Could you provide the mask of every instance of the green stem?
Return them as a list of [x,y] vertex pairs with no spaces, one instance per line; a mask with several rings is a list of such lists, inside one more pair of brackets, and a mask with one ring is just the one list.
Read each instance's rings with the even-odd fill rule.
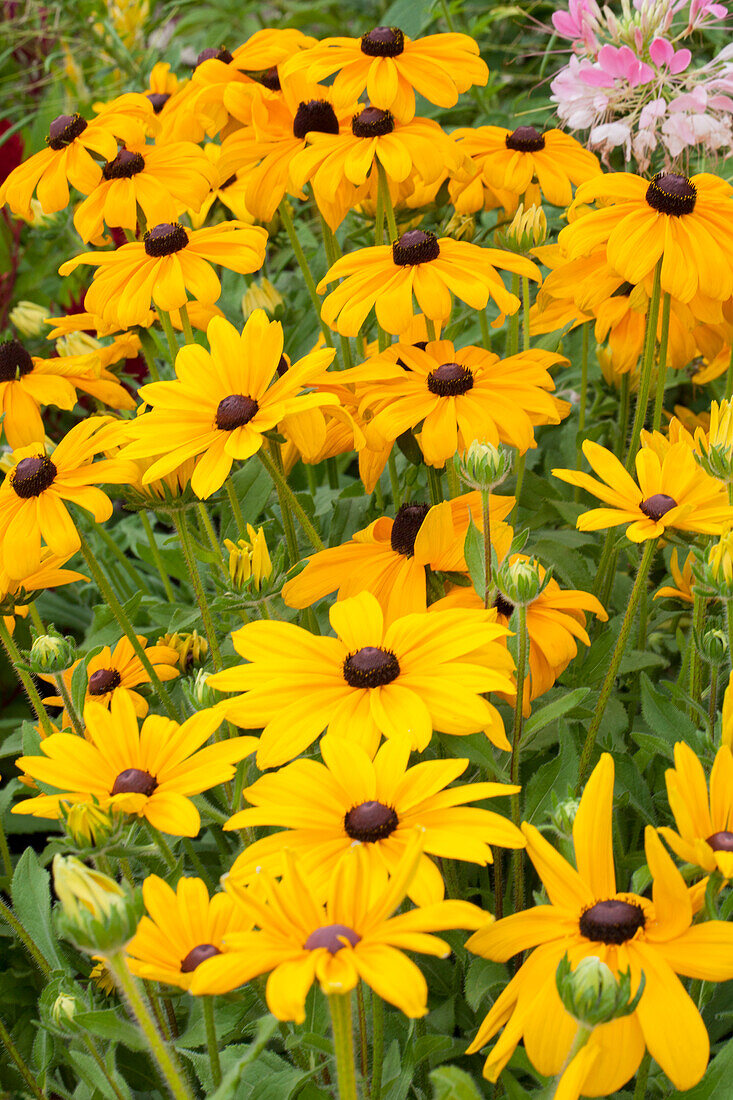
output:
[[633,1100],[645,1100],[647,1093],[647,1084],[650,1067],[651,1057],[648,1051],[646,1051],[643,1058],[637,1073],[633,1096]]
[[388,459],[388,469],[393,500],[393,506],[396,513],[401,504],[401,498],[398,474],[396,464],[396,459],[393,446]]
[[329,994],[328,1001],[332,1026],[338,1088],[338,1100],[358,1100],[354,1060],[351,1002],[351,993],[346,994]]
[[132,585],[131,595],[135,594],[139,589],[150,595],[150,589],[146,582],[129,560],[117,543],[103,526],[97,525],[94,532],[103,542],[109,551],[113,555],[129,578]]
[[[508,328],[507,326],[505,357],[512,356],[518,352],[519,344],[519,312],[515,312],[510,318]],[[520,275],[513,274],[511,277],[511,293],[518,297],[520,290]]]
[[[518,785],[520,776],[520,759],[523,716],[524,688],[527,670],[528,640],[526,620],[527,614],[526,605],[522,604],[517,607],[519,620],[518,627],[518,652],[516,676],[516,697],[512,737],[511,780],[512,785]],[[515,850],[512,855],[513,871],[515,912],[521,912],[524,908],[524,867],[521,850]],[[520,793],[511,794],[512,821],[519,829],[521,822],[521,810]]]
[[362,1080],[366,1080],[368,1069],[368,1046],[365,1005],[364,998],[363,983],[360,981],[357,985],[356,990],[357,1010],[359,1039],[360,1061],[360,1071]]
[[435,506],[444,500],[440,472],[430,465],[426,466],[431,505]]
[[576,793],[579,795],[588,773],[597,735],[615,680],[628,639],[642,592],[646,584],[649,571],[657,544],[658,539],[651,539],[646,542],[641,560],[607,673],[604,679],[594,715],[587,732],[580,761],[578,783]]
[[316,284],[311,273],[306,257],[294,226],[287,199],[283,199],[279,207],[280,216],[287,233],[292,249],[300,268],[312,303],[319,321],[323,336],[327,346],[334,347],[331,333],[328,327],[321,318],[321,302],[316,289]]
[[640,372],[636,409],[626,464],[627,471],[633,469],[636,454],[639,448],[640,434],[645,422],[648,407],[655,349],[660,300],[661,257],[655,268],[652,295],[650,300],[647,321],[644,352]]
[[168,600],[171,604],[175,604],[175,594],[157,543],[153,529],[146,512],[141,510],[139,513],[141,521],[151,552]]
[[717,712],[718,682],[719,671],[717,666],[711,665],[710,695],[709,700],[709,717],[711,736],[714,736],[715,720]]
[[83,738],[84,730],[83,725],[75,708],[62,674],[58,673],[52,676],[63,701],[64,707],[68,715],[75,733]]
[[228,580],[229,574],[228,568],[223,556],[220,544],[218,539],[206,506],[203,501],[197,501],[197,512],[203,528],[216,559],[218,565],[224,577]]
[[26,1063],[15,1044],[10,1033],[0,1017],[0,1040],[4,1045],[24,1082],[32,1095],[42,1100],[46,1100],[44,1093],[37,1084],[34,1074]]
[[290,510],[295,514],[304,533],[314,549],[318,551],[324,550],[325,546],[312,523],[306,514],[289,485],[283,473],[263,447],[257,453],[260,460],[264,465],[273,481],[281,499],[281,508],[284,514]]
[[9,907],[0,897],[0,919],[4,920],[24,947],[32,960],[41,972],[47,979],[51,972],[51,968],[46,961],[31,936]]
[[490,351],[492,346],[492,338],[487,316],[484,310],[478,311],[479,322],[483,346],[485,350]]
[[429,342],[435,342],[438,338],[434,320],[426,315],[425,316],[426,326]]
[[194,1100],[193,1094],[183,1076],[173,1052],[162,1039],[151,1013],[140,992],[138,985],[130,972],[123,952],[119,951],[105,959],[106,963],[132,1015],[137,1022],[146,1040],[151,1053],[161,1072],[175,1100]]
[[589,337],[589,323],[582,325],[581,379],[581,385],[578,429],[580,433],[585,430],[588,384]]
[[11,855],[8,844],[2,814],[0,814],[0,854],[5,874],[9,880],[12,880],[14,870]]
[[161,856],[169,871],[175,870],[177,866],[177,862],[173,852],[161,832],[146,819],[144,819],[147,832],[160,852]]
[[[692,701],[696,703],[700,701],[702,665],[696,642],[696,637],[701,637],[704,626],[707,599],[699,590],[699,586],[693,590],[693,598],[692,643],[690,669],[690,694]],[[694,717],[694,711],[690,707],[690,717]]]
[[372,1070],[369,1096],[369,1100],[381,1100],[382,1088],[382,1066],[384,1054],[384,1006],[381,997],[372,990]]
[[203,996],[203,1006],[206,1034],[207,1047],[214,1089],[219,1087],[222,1078],[221,1067],[216,1032],[214,1007],[215,996]]
[[728,368],[727,370],[725,382],[725,398],[729,400],[733,397],[733,343],[732,341],[731,348]]
[[3,616],[0,614],[0,639],[19,680],[26,692],[40,724],[44,731],[44,735],[48,736],[54,732],[53,725],[40,695],[30,674],[22,668],[23,658],[4,622]]
[[29,612],[31,620],[39,636],[46,633],[46,629],[35,602],[34,600],[29,606]]
[[158,313],[167,341],[171,363],[174,368],[177,355],[180,349],[170,317],[169,313],[159,308]]
[[652,425],[654,432],[660,429],[662,416],[667,370],[667,356],[669,336],[670,314],[670,308],[671,298],[669,293],[664,292],[662,304],[662,324],[659,344],[658,363],[658,374]]
[[230,504],[239,532],[240,537],[247,538],[247,532],[245,519],[231,478],[227,478],[225,485]]
[[187,568],[209,644],[215,669],[219,671],[224,668],[215,627],[198,566],[193,549],[185,512],[172,512],[172,518],[179,538]]
[[494,895],[494,916],[497,921],[503,918],[504,889],[503,880],[503,854],[501,849],[496,848],[493,854],[494,860],[493,867],[494,885],[493,883]]
[[388,234],[390,243],[394,242],[398,237],[395,215],[390,193],[385,169],[378,157],[376,161],[378,176],[378,192],[381,197],[387,221]]
[[138,328],[137,333],[140,340],[141,348],[149,373],[151,381],[160,381],[160,376],[156,362],[156,354],[157,350],[155,342],[150,334],[146,329]]
[[180,315],[185,344],[193,344],[195,341],[189,316],[187,308],[187,304],[184,303],[180,308]]
[[140,660],[166,713],[173,721],[180,722],[180,717],[168,693],[140,642],[124,610],[95,557],[91,548],[85,537],[79,532],[82,552],[88,567],[100,592],[109,606],[118,624],[129,641],[136,655]]
[[491,605],[491,597],[493,586],[493,576],[490,519],[490,490],[482,490],[483,545],[484,553],[484,608],[488,609]]
[[[319,215],[325,252],[330,269],[342,255],[340,247],[329,225],[319,210]],[[339,342],[341,350],[342,361],[344,369],[353,368],[353,362],[349,338],[339,333]]]
[[125,1096],[117,1086],[94,1042],[89,1035],[82,1033],[82,1039],[87,1049],[106,1079],[118,1100],[126,1100]]
[[619,429],[616,450],[616,456],[620,459],[622,458],[625,450],[629,424],[630,404],[630,371],[622,375],[621,382],[619,399],[621,408],[621,413],[619,423]]
[[523,351],[528,351],[530,348],[530,322],[529,318],[530,310],[530,299],[529,278],[523,275],[521,279],[522,293],[522,343]]
[[516,476],[515,493],[515,503],[512,522],[516,522],[520,503],[521,492],[525,473],[527,456],[526,452],[518,456],[515,469]]

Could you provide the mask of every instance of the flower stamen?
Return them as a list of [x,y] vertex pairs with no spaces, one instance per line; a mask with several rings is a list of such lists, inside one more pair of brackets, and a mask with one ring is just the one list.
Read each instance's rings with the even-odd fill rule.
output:
[[409,558],[414,555],[415,541],[419,531],[430,509],[429,504],[402,504],[399,508],[393,523],[390,540],[392,550]]
[[545,137],[532,126],[520,126],[505,137],[505,144],[507,148],[514,151],[529,152],[537,152],[545,148]]
[[638,905],[619,899],[609,899],[597,902],[585,910],[580,917],[579,928],[581,935],[592,941],[607,944],[619,945],[633,938],[637,931],[645,926],[645,916],[642,908]]
[[379,801],[367,801],[347,811],[344,820],[344,827],[348,837],[361,842],[372,843],[386,838],[392,834],[399,824],[398,816],[394,808],[390,807]]
[[354,948],[360,941],[362,936],[344,924],[335,923],[330,925],[323,926],[316,929],[306,939],[304,946],[305,950],[315,950],[319,948],[325,948],[333,955],[344,948],[344,939]]
[[361,36],[361,51],[368,56],[377,57],[396,57],[404,51],[404,33],[399,27],[379,26]]
[[144,248],[147,255],[154,258],[158,258],[172,254],[183,249],[189,242],[189,237],[184,227],[179,223],[160,223],[144,234]]
[[222,431],[232,431],[248,423],[256,414],[259,408],[257,401],[248,395],[232,394],[220,401],[216,413],[216,427]]
[[437,396],[444,397],[461,395],[469,391],[474,386],[474,378],[471,371],[458,363],[448,363],[440,366],[428,374],[427,381],[428,390]]
[[59,115],[50,123],[48,135],[46,139],[48,146],[52,149],[57,151],[66,147],[86,129],[88,124],[79,113],[72,115]]
[[656,174],[650,182],[645,196],[646,201],[651,208],[661,213],[677,217],[692,213],[695,207],[697,196],[697,188],[688,177],[675,173],[661,172]]
[[300,140],[304,140],[308,132],[317,132],[338,135],[339,131],[339,123],[332,104],[328,100],[320,99],[315,99],[305,102],[301,102],[298,107],[293,122],[293,135]]
[[666,494],[659,493],[645,499],[639,504],[639,508],[646,516],[654,521],[659,521],[664,515],[677,506],[676,500],[672,497]]
[[16,494],[23,499],[29,499],[38,496],[52,485],[57,475],[57,469],[54,463],[46,456],[31,456],[21,460],[10,474],[12,487]]
[[90,695],[99,696],[109,693],[118,687],[121,683],[121,673],[115,668],[104,668],[96,670],[89,678],[88,685],[88,691]]
[[374,688],[386,685],[394,681],[400,675],[400,667],[396,656],[392,651],[379,647],[365,646],[346,657],[343,667],[343,674],[346,681],[351,687],[360,688]]
[[0,342],[0,383],[14,381],[32,372],[33,368],[33,363],[30,355],[20,342],[14,339]]
[[438,258],[440,254],[440,247],[436,236],[432,233],[417,229],[404,232],[392,245],[393,261],[397,266],[411,266],[432,261]]
[[215,945],[208,943],[203,943],[197,945],[191,949],[182,961],[180,965],[180,969],[182,973],[189,973],[193,971],[203,962],[222,953]]
[[149,798],[158,786],[157,779],[145,770],[136,768],[124,769],[116,778],[111,793],[113,795],[130,793],[135,794],[142,794]]

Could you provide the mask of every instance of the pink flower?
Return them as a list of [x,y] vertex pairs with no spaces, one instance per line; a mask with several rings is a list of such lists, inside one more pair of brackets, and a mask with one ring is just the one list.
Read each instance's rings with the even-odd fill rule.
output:
[[666,66],[672,74],[676,75],[684,71],[690,64],[692,57],[691,51],[685,48],[675,51],[671,43],[664,38],[658,37],[653,40],[650,47],[650,56],[655,65],[660,68]]
[[692,0],[690,6],[689,21],[687,29],[687,33],[709,21],[713,20],[724,19],[728,13],[725,5],[713,2],[713,0]]
[[594,32],[601,14],[597,4],[594,0],[569,0],[569,12],[560,11],[553,13],[551,18],[554,29],[559,36],[573,40],[575,49],[582,48],[593,55],[599,47]]
[[649,83],[654,77],[654,71],[650,66],[640,60],[628,46],[616,47],[606,44],[599,52],[597,64],[582,71],[582,78],[586,83],[600,87],[612,87],[616,80],[623,80],[630,88]]

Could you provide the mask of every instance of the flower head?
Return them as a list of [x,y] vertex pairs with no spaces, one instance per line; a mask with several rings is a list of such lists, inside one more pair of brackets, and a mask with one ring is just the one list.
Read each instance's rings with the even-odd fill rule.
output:
[[701,763],[691,748],[683,742],[678,742],[674,749],[674,768],[667,769],[665,776],[669,804],[675,819],[676,829],[662,827],[658,830],[679,858],[710,872],[718,870],[725,879],[733,879],[733,755],[728,745],[723,745],[718,751],[710,774],[709,789]]

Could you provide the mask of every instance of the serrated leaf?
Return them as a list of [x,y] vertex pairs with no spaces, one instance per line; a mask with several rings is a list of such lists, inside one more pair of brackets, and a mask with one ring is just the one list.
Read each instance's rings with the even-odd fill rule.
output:
[[464,553],[470,578],[477,593],[485,592],[486,575],[484,555],[484,543],[483,536],[470,515],[464,542]]
[[680,740],[688,742],[693,738],[696,731],[695,726],[683,711],[667,696],[652,686],[648,675],[641,675],[641,708],[644,719],[652,731],[670,746]]
[[278,1027],[278,1022],[273,1016],[267,1015],[258,1022],[256,1035],[246,1052],[225,1075],[220,1085],[211,1095],[210,1100],[232,1100],[240,1095],[239,1088],[241,1079],[247,1067],[257,1059]]
[[12,879],[11,892],[14,914],[33,940],[37,948],[52,968],[63,968],[64,964],[59,954],[57,938],[53,930],[51,913],[50,874],[40,866],[35,851],[29,847],[25,851],[18,862]]
[[113,1042],[119,1042],[131,1050],[136,1051],[147,1050],[147,1044],[140,1030],[127,1020],[115,1009],[102,1009],[76,1013],[74,1018],[76,1024],[103,1039]]
[[522,738],[522,747],[524,748],[531,738],[550,723],[574,710],[586,697],[590,691],[586,686],[569,692],[564,696],[535,711],[524,724]]

